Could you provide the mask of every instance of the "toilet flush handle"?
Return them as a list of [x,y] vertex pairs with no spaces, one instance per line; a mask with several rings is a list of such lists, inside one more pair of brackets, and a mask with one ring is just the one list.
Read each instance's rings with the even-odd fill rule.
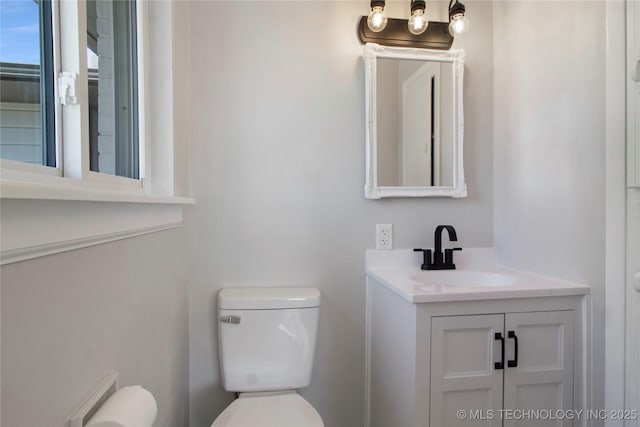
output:
[[221,323],[234,324],[240,324],[241,318],[240,316],[236,315],[226,315],[228,316],[223,316],[219,319]]

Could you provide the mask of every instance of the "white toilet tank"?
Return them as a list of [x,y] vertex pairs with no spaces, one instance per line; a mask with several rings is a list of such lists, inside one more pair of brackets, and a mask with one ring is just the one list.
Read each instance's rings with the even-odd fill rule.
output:
[[310,382],[315,348],[320,300],[320,291],[315,288],[225,288],[218,293],[218,332],[220,363],[223,386],[227,391],[242,392],[268,391],[294,389],[308,386]]

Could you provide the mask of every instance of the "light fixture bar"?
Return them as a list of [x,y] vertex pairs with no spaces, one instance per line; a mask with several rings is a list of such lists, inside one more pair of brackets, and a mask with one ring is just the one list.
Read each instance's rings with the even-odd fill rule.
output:
[[362,43],[377,43],[382,45],[400,47],[414,47],[432,49],[446,50],[450,49],[454,39],[449,32],[449,22],[430,21],[425,33],[414,35],[408,32],[408,20],[402,19],[387,18],[387,25],[381,32],[374,32],[370,30],[367,24],[367,16],[362,16],[358,26],[358,34],[359,38]]

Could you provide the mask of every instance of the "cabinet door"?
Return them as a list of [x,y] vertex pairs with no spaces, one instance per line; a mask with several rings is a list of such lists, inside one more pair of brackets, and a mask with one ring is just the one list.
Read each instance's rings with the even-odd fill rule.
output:
[[[540,416],[534,416],[529,419],[520,417],[514,411],[512,419],[505,416],[504,427],[521,426],[572,426],[572,421],[551,420],[545,416],[547,409],[552,416],[555,409],[573,409],[573,346],[574,340],[573,311],[556,311],[552,312],[510,313],[505,315],[505,329],[507,337],[506,354],[506,365],[504,375],[504,410],[541,410]],[[517,358],[515,353],[516,339],[518,344]]]
[[[502,405],[503,370],[495,369],[494,363],[501,361],[501,342],[495,339],[495,333],[503,334],[504,314],[489,315],[434,317],[432,321],[431,336],[430,427],[484,426],[498,426],[502,424],[497,414]],[[465,410],[465,420],[457,414],[457,410]],[[493,420],[488,419],[492,413],[496,415]]]

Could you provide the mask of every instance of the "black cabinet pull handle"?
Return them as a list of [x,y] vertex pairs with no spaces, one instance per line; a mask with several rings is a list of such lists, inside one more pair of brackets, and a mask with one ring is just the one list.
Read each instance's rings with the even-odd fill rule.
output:
[[494,367],[496,370],[500,369],[504,369],[505,346],[505,341],[503,336],[501,332],[496,332],[494,336],[494,340],[500,340],[501,342],[501,360],[500,362],[496,362],[494,363]]
[[514,360],[509,360],[507,366],[511,368],[512,367],[517,367],[518,363],[518,338],[515,333],[514,331],[508,331],[508,338],[510,338],[514,339]]

